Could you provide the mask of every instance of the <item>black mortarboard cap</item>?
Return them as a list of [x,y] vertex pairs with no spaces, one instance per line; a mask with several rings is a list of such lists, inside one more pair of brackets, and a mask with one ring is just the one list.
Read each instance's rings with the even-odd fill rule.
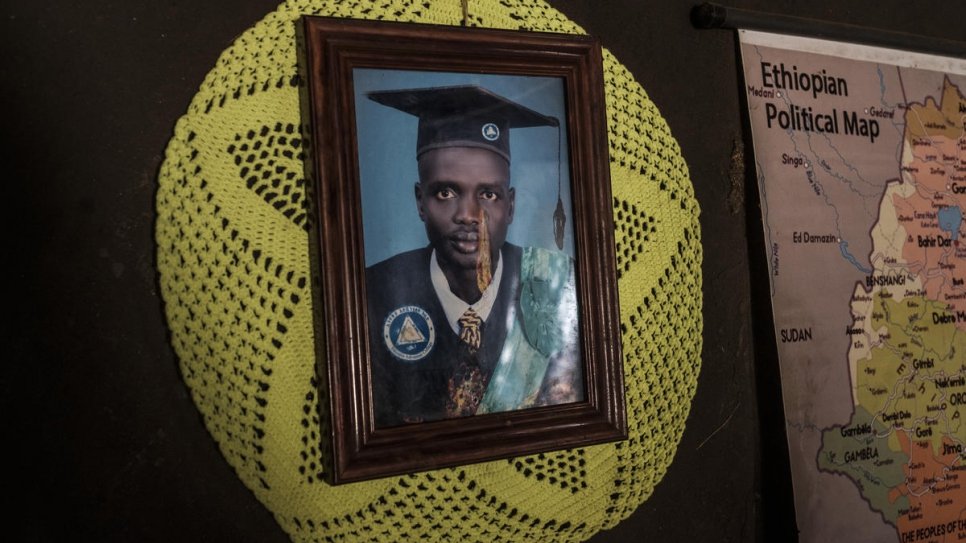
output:
[[558,120],[551,116],[544,115],[476,85],[455,86],[368,92],[367,97],[376,102],[418,117],[417,148],[417,158],[429,150],[447,147],[475,147],[488,149],[510,160],[509,129],[543,126],[559,126]]

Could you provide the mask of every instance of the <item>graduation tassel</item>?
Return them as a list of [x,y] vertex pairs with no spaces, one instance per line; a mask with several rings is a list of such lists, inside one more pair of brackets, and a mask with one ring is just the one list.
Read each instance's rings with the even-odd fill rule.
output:
[[557,158],[558,180],[558,198],[555,210],[553,214],[554,234],[556,244],[559,250],[563,250],[564,235],[565,235],[566,216],[561,197],[561,166],[560,162],[561,150],[561,131],[558,124],[558,141]]
[[564,229],[566,222],[566,216],[561,198],[558,193],[558,199],[553,216],[555,241],[558,249],[563,250],[564,233]]

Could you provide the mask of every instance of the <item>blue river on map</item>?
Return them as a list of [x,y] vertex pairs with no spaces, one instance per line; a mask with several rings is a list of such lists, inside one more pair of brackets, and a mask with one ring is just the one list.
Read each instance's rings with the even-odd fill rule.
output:
[[937,213],[939,228],[950,234],[952,240],[958,240],[959,229],[962,219],[962,210],[957,206],[948,206],[939,209]]
[[848,250],[848,242],[843,240],[839,244],[841,255],[856,267],[860,271],[866,274],[871,274],[872,270],[865,268]]

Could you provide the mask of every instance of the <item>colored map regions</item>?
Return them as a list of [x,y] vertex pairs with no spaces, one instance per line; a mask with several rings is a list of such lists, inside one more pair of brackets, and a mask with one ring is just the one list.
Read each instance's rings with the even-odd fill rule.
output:
[[963,449],[966,438],[966,260],[966,247],[959,243],[963,231],[962,210],[966,205],[966,101],[960,88],[945,79],[939,99],[930,98],[905,106],[900,181],[889,184],[883,195],[876,224],[872,227],[872,275],[856,285],[849,304],[853,322],[847,330],[851,343],[848,352],[854,411],[848,424],[824,430],[816,463],[821,471],[847,476],[872,508],[896,529],[898,541],[957,541],[966,538],[966,464]]
[[767,258],[796,516],[801,542],[966,541],[966,498],[963,494],[963,445],[966,429],[959,421],[966,413],[966,226],[963,221],[966,210],[966,102],[966,60],[752,31],[739,31],[749,119],[752,131]]

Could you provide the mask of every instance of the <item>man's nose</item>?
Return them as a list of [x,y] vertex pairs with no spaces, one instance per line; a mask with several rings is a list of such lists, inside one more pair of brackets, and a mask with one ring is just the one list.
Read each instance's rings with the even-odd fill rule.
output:
[[479,222],[480,210],[479,200],[473,195],[467,195],[458,197],[456,213],[454,217],[454,221],[460,224],[475,224]]

